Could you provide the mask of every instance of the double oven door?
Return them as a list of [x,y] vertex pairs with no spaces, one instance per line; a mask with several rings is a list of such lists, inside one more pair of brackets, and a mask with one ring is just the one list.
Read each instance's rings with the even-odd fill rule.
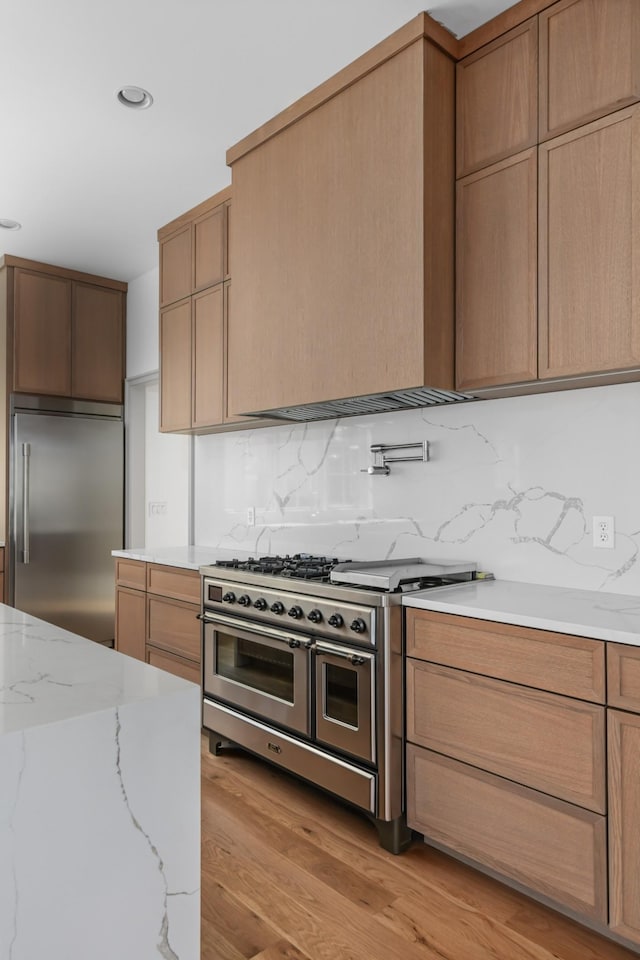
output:
[[371,765],[376,764],[375,723],[376,700],[375,693],[375,652],[326,641],[307,635],[254,623],[220,613],[205,611],[204,620],[203,692],[205,697],[222,702],[244,713],[293,732],[318,746],[357,758]]

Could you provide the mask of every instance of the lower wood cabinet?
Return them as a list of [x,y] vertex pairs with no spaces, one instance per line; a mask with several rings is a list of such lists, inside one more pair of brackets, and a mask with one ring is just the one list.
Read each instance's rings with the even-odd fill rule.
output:
[[116,650],[199,684],[201,658],[200,623],[197,618],[200,610],[200,578],[197,571],[176,567],[118,558],[116,564]]
[[409,743],[407,750],[407,801],[410,812],[409,825],[430,840],[443,845],[589,918],[605,924],[607,917],[606,851],[606,818],[476,768]]
[[[407,822],[430,841],[605,929],[608,919],[607,806],[613,807],[611,773],[607,792],[605,645],[602,641],[422,610],[406,610],[406,654]],[[633,846],[626,868],[630,876],[640,860],[640,840]],[[630,850],[624,827],[618,826],[621,858]],[[625,758],[629,792],[633,781],[630,752]],[[640,801],[625,824],[640,820]],[[640,716],[636,732],[640,752]]]
[[611,709],[608,714],[609,782],[610,927],[616,933],[640,945],[640,716]]

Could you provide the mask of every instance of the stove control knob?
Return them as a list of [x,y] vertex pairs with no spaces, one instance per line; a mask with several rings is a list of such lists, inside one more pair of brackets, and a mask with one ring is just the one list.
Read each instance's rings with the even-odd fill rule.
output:
[[294,605],[294,606],[290,608],[287,615],[296,620],[300,619],[304,616],[302,608],[298,605]]
[[268,605],[266,600],[263,598],[258,598],[254,604],[255,609],[262,611],[266,610]]
[[285,611],[284,605],[279,601],[275,601],[270,608],[271,612],[277,615],[282,615]]
[[344,619],[340,614],[336,613],[329,617],[328,624],[333,627],[338,628],[342,627],[344,624]]
[[245,607],[249,607],[251,604],[251,600],[248,594],[242,594],[238,599],[238,604]]
[[224,594],[222,598],[223,602],[231,603],[235,603],[236,597],[232,591],[228,591],[228,592]]
[[350,629],[355,632],[359,634],[365,633],[367,629],[366,622],[361,618],[356,618],[350,625]]
[[319,609],[315,608],[308,613],[307,618],[308,620],[315,624],[321,623],[323,618],[322,612]]

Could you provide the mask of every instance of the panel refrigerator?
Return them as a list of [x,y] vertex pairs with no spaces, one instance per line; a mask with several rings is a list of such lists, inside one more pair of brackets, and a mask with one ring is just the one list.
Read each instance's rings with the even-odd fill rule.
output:
[[99,642],[107,643],[114,638],[115,601],[112,550],[123,547],[124,439],[122,408],[118,405],[12,395],[11,404],[9,527],[10,566],[9,573],[9,599],[17,609]]

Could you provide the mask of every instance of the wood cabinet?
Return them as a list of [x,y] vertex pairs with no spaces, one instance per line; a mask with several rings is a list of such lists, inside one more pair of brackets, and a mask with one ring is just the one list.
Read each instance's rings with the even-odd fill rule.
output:
[[540,194],[539,339],[539,374],[541,378],[561,377],[640,366],[640,104],[617,112],[541,145],[539,158]]
[[407,821],[429,841],[446,847],[568,909],[603,924],[607,921],[605,698],[603,642],[420,610],[406,611]]
[[11,272],[8,287],[11,291],[11,306],[8,312],[8,335],[13,346],[11,357],[12,389],[17,392],[119,403],[123,402],[125,343],[125,308],[126,284],[6,256],[2,265]]
[[233,213],[229,241],[233,265],[233,309],[229,322],[228,363],[228,399],[230,415],[429,385],[450,390],[453,383],[453,255],[454,61],[424,35],[425,16],[421,15],[396,35],[227,152],[233,179]]
[[610,867],[610,926],[614,932],[640,945],[640,832],[637,827],[640,822],[640,715],[609,709],[608,716],[609,777],[609,845]]
[[483,386],[536,380],[538,367],[537,358],[537,191],[538,185],[537,150],[533,148],[462,179],[457,182],[456,285],[456,387],[464,391]]
[[606,821],[604,817],[471,766],[409,744],[407,750],[407,790],[412,826],[431,840],[593,920],[606,922],[607,911],[606,860]]
[[[561,0],[553,4],[541,1],[497,18],[495,28],[478,31],[478,47],[458,64],[458,158],[457,225],[456,388],[485,397],[638,379],[640,375],[638,248],[638,131],[640,88],[640,7],[635,0]],[[508,26],[528,11],[539,14],[496,37],[501,22]],[[528,143],[532,153],[517,152]],[[538,103],[538,124],[533,114]]]
[[456,69],[456,176],[461,177],[537,144],[538,122],[538,24],[535,16],[459,62]]
[[640,99],[640,7],[636,0],[561,0],[540,13],[540,139],[545,140],[612,112]]
[[214,432],[221,429],[262,426],[264,422],[229,415],[227,400],[227,340],[230,278],[227,236],[231,205],[231,191],[227,188],[158,231],[160,251],[160,430],[166,432]]
[[200,683],[201,642],[198,615],[200,608],[200,578],[197,571],[158,564],[119,558],[116,563],[116,649],[129,655],[194,682]]

